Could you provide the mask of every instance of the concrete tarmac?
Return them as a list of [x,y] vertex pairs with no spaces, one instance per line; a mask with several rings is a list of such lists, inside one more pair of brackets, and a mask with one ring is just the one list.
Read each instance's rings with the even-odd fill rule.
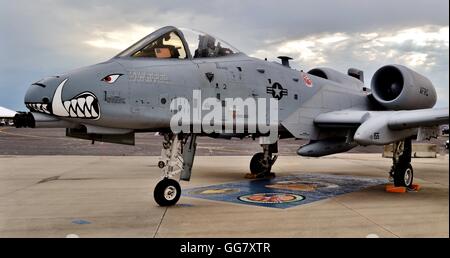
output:
[[[161,208],[153,201],[153,189],[160,178],[160,171],[156,165],[158,157],[132,156],[25,156],[3,155],[0,159],[0,237],[65,237],[72,234],[82,237],[363,237],[373,234],[380,237],[449,237],[449,155],[441,155],[436,159],[414,159],[415,181],[423,188],[418,192],[399,194],[386,193],[382,184],[354,192],[286,209],[278,209],[200,199],[183,196],[175,207]],[[273,169],[278,177],[305,174],[327,174],[343,176],[360,176],[368,178],[386,178],[392,160],[381,158],[381,154],[339,154],[317,159],[294,156],[280,156]],[[247,180],[242,177],[247,173],[250,156],[196,156],[191,182],[182,182],[182,188],[186,189],[195,187]]]
[[[57,128],[24,128],[0,127],[0,155],[82,155],[123,156],[159,156],[161,152],[163,137],[152,133],[136,133],[136,145],[132,146],[109,143],[97,142],[91,145],[91,141],[74,138],[65,137],[65,129]],[[248,156],[261,151],[258,140],[253,140],[249,138],[240,139],[234,138],[230,140],[222,139],[215,139],[208,137],[199,137],[197,141],[198,145],[195,155],[204,156]],[[296,155],[296,150],[308,141],[289,139],[281,139],[279,146],[279,153],[283,155]],[[370,146],[366,147],[356,147],[350,152],[381,153],[383,148],[380,146]]]
[[[99,155],[104,156],[158,156],[161,152],[163,137],[152,133],[136,133],[136,145],[132,146],[98,142],[94,144],[87,140],[65,137],[65,129],[57,128],[24,128],[0,127],[0,155],[64,155],[95,156]],[[254,140],[247,138],[242,139],[232,138],[231,140],[221,139],[215,139],[208,137],[199,137],[197,141],[197,146],[196,155],[203,156],[249,156],[261,151],[258,139]],[[296,155],[297,148],[309,142],[304,140],[284,139],[279,140],[279,153],[284,156],[291,155]],[[381,153],[383,150],[383,146],[358,146],[347,153]],[[437,145],[438,152],[442,154],[448,154],[448,150],[445,149],[445,141],[448,140],[448,136],[436,138],[430,141]]]

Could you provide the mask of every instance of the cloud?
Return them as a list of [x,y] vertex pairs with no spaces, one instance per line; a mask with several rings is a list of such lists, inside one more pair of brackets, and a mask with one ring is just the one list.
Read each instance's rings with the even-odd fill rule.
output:
[[72,1],[66,0],[14,1],[0,0],[0,59],[8,62],[0,62],[0,104],[15,109],[23,109],[23,97],[29,84],[43,77],[108,59],[156,28],[169,25],[198,29],[218,36],[244,52],[264,57],[273,58],[282,53],[295,56],[298,65],[303,68],[318,65],[325,65],[344,70],[349,66],[363,67],[368,75],[375,70],[375,66],[394,61],[411,64],[428,76],[440,87],[448,92],[448,58],[448,39],[444,45],[442,35],[448,34],[449,1],[435,0],[422,1],[400,0],[381,0],[377,1],[361,0],[332,1],[326,0],[307,1],[287,0],[281,2],[250,0],[243,1],[213,0],[209,1],[191,0],[158,1],[154,0],[131,0],[127,1],[109,0],[84,0]]
[[97,30],[93,32],[91,38],[83,42],[90,46],[101,49],[111,49],[119,51],[125,49],[131,45],[132,43],[136,42],[147,35],[152,31],[156,30],[156,28],[152,27],[133,24],[128,29],[124,30],[103,31]]
[[[348,44],[349,36],[344,33],[336,33],[332,34],[322,34],[309,36],[305,38],[300,39],[286,40],[281,42],[275,41],[277,43],[272,43],[261,48],[255,51],[254,56],[262,58],[264,57],[276,55],[286,55],[291,56],[299,62],[311,63],[317,65],[319,65],[327,62],[328,53],[344,47]],[[269,40],[268,42],[275,42]]]
[[270,43],[255,51],[253,55],[261,58],[270,55],[291,55],[296,58],[298,63],[307,63],[314,66],[333,62],[336,57],[342,57],[342,53],[348,56],[347,58],[355,59],[361,61],[392,60],[397,60],[407,65],[414,66],[425,66],[430,68],[436,64],[435,60],[438,54],[448,54],[449,40],[449,27],[429,26],[418,27],[405,29],[397,31],[380,31],[365,33],[348,33],[342,32],[330,34],[326,33],[310,35],[299,39],[291,39],[280,41],[268,40]]
[[364,32],[355,32],[351,33],[345,32],[323,33],[308,35],[304,37],[279,40],[270,39],[262,46],[250,54],[256,57],[263,58],[284,55],[294,57],[293,65],[300,69],[307,70],[319,66],[328,66],[344,72],[350,67],[356,67],[366,71],[366,78],[370,79],[374,72],[383,65],[395,63],[406,65],[430,78],[436,87],[439,94],[438,106],[448,106],[448,70],[449,48],[449,26],[426,25],[418,27],[402,28],[395,30],[380,30]]
[[401,45],[411,41],[415,45],[420,46],[439,45],[449,46],[449,27],[447,26],[442,27],[434,26],[425,26],[421,27],[418,27],[406,29],[375,39],[376,40],[383,43],[399,44]]

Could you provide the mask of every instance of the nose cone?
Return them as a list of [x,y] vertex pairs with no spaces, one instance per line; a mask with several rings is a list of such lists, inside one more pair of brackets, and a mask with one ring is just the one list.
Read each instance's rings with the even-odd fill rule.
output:
[[[124,75],[124,68],[119,64],[113,61],[107,62],[75,70],[60,76],[49,77],[32,84],[29,88],[25,96],[25,104],[30,111],[35,112],[40,112],[63,117],[90,119],[98,119],[100,116],[100,105],[97,96],[103,92],[107,83],[102,79],[109,75],[116,74]],[[117,80],[115,84],[125,83],[125,80]]]
[[51,103],[53,95],[57,87],[61,80],[62,79],[56,76],[54,77],[49,77],[32,84],[28,89],[25,95],[24,101],[26,106],[30,111],[48,113],[46,114],[51,114]]

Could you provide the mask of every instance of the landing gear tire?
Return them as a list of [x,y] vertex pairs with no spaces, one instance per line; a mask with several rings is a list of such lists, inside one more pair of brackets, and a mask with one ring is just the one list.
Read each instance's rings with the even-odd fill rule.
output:
[[269,167],[264,166],[264,153],[262,152],[258,152],[260,153],[256,153],[252,158],[250,162],[250,170],[251,174],[255,175],[263,173],[263,174],[268,172],[271,170],[267,168]]
[[181,195],[181,189],[180,184],[176,181],[172,179],[168,179],[166,178],[159,182],[156,186],[154,190],[154,198],[157,203],[161,206],[170,206],[175,205],[178,201]]
[[274,161],[275,161],[275,159],[265,160],[264,153],[260,152],[261,153],[256,153],[252,158],[250,162],[250,173],[245,176],[247,179],[264,178],[273,178],[275,177],[275,173],[271,173],[271,169]]
[[399,142],[395,142],[393,145],[393,166],[391,167],[390,176],[394,182],[394,186],[399,187],[404,187],[412,189],[413,185],[413,169],[411,165],[411,159],[412,147],[411,138],[408,138]]
[[404,187],[411,188],[413,183],[413,169],[410,163],[406,165],[401,165],[397,167],[394,171],[393,177],[394,179],[394,185],[397,187],[401,186]]

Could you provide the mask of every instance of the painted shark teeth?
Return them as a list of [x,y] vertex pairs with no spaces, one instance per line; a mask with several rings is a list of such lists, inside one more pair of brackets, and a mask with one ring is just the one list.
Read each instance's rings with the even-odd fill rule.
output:
[[48,114],[52,114],[51,113],[48,107],[48,104],[44,103],[26,103],[26,106],[30,111],[35,112],[39,112]]
[[64,108],[67,110],[69,110],[70,106],[70,101],[65,101],[64,104]]
[[89,106],[91,106],[94,99],[95,98],[91,96],[87,96],[86,99],[86,104]]
[[98,101],[96,97],[92,93],[88,92],[84,92],[76,96],[69,100],[63,102],[62,97],[62,93],[64,86],[69,79],[66,79],[60,83],[55,92],[53,98],[52,106],[52,110],[53,114],[59,116],[64,117],[79,118],[98,119],[100,115]]
[[74,109],[70,109],[69,112],[70,117],[77,117],[76,113],[72,110]]
[[77,103],[79,107],[83,107],[86,101],[86,99],[84,98],[78,98],[77,101],[78,99],[78,103]]
[[69,117],[78,118],[99,118],[98,111],[98,105],[95,97],[89,92],[85,92],[68,101],[65,101],[63,105],[67,112]]

